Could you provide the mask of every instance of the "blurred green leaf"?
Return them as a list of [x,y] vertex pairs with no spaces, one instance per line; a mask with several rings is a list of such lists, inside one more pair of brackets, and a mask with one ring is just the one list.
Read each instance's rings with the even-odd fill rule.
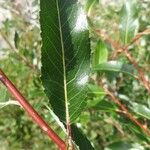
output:
[[91,93],[97,96],[101,96],[101,95],[105,96],[106,94],[103,89],[104,88],[102,88],[96,84],[88,84],[89,92],[87,93]]
[[138,103],[132,102],[131,101],[132,109],[133,111],[139,115],[144,117],[148,119],[150,119],[150,109],[146,106]]
[[110,62],[103,63],[96,66],[94,68],[95,71],[103,71],[118,72],[122,72],[128,74],[132,76],[134,76],[134,74],[133,74],[135,69],[134,68],[133,66],[126,64],[122,63],[124,62],[114,61],[108,61]]
[[107,62],[108,56],[108,50],[105,43],[103,42],[105,41],[99,40],[97,43],[96,48],[93,54],[93,65],[94,67],[100,64]]
[[113,104],[104,100],[100,101],[96,106],[92,107],[96,110],[104,111],[109,112],[114,111],[112,112],[116,111],[117,107]]
[[138,30],[139,25],[138,18],[137,0],[127,0],[124,5],[121,11],[120,12],[121,21],[120,24],[120,32],[121,40],[123,44],[127,44],[127,43],[131,42],[132,38],[134,37]]
[[132,149],[132,147],[131,143],[123,142],[124,141],[120,141],[113,143],[108,146],[106,146],[108,147],[104,149],[106,150],[129,150],[131,147]]
[[15,48],[19,49],[18,48],[20,40],[19,36],[16,30],[15,32],[14,40]]
[[87,16],[90,16],[92,10],[94,5],[98,3],[98,0],[87,0],[85,5],[85,9],[87,13]]
[[102,99],[103,101],[103,96],[98,96],[100,97],[91,98],[90,100],[90,97],[87,101],[87,108],[89,108],[93,107],[98,104]]
[[42,47],[42,77],[41,77],[45,91],[48,97],[49,97],[50,103],[55,113],[61,121],[66,122],[67,117],[69,117],[71,122],[74,122],[86,106],[86,99],[87,87],[86,85],[90,68],[90,51],[89,32],[87,26],[87,21],[86,16],[83,10],[77,0],[70,0],[66,2],[65,0],[50,1],[48,0],[40,1],[41,12],[40,10],[41,35],[43,44]]
[[[0,102],[3,101],[7,101],[8,100],[8,96],[7,89],[3,86],[0,85]],[[1,83],[0,82],[0,84],[1,84]]]
[[81,130],[75,125],[74,124],[70,127],[72,128],[73,139],[78,146],[79,146],[80,150],[94,150],[94,149],[90,142],[86,137],[86,136],[82,134]]
[[140,139],[144,141],[150,141],[150,138],[144,133],[143,132],[141,128],[136,125],[132,122],[127,121],[129,122],[125,123],[123,123],[126,127],[127,125],[128,130],[129,130],[133,133]]

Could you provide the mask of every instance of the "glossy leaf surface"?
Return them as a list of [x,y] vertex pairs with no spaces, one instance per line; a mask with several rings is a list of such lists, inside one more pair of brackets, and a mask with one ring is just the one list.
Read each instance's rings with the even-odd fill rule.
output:
[[120,13],[121,18],[120,29],[121,35],[120,33],[122,43],[125,44],[127,44],[129,41],[130,43],[133,37],[134,37],[137,32],[139,26],[138,19],[138,12],[137,7],[136,0],[127,0],[124,5],[121,11],[121,15]]
[[81,150],[94,150],[94,149],[90,142],[86,137],[87,136],[83,135],[80,129],[77,129],[79,128],[74,125],[74,124],[70,127],[72,127],[73,135],[73,139],[79,147],[80,149]]
[[107,62],[108,56],[108,51],[105,43],[101,40],[100,39],[97,43],[96,48],[93,55],[93,66],[95,66],[105,62]]
[[132,147],[131,143],[121,142],[123,141],[120,141],[110,144],[106,150],[128,150],[132,148]]
[[144,105],[132,102],[131,104],[132,106],[132,110],[139,115],[144,117],[148,119],[150,119],[150,108],[149,108]]
[[42,31],[41,35],[43,44],[42,47],[42,77],[41,77],[45,91],[48,97],[49,97],[50,103],[55,113],[61,121],[65,122],[69,117],[72,123],[79,115],[85,107],[86,105],[85,99],[86,95],[86,83],[88,79],[90,56],[90,50],[89,33],[87,27],[87,23],[86,16],[84,13],[77,0],[41,0],[40,5],[41,9],[40,14],[41,32]]
[[109,102],[108,102],[104,100],[102,101],[101,101],[95,106],[94,107],[95,110],[97,110],[109,112],[115,112],[117,108],[117,107]]
[[134,71],[134,67],[130,65],[125,64],[119,61],[111,61],[97,65],[94,69],[96,71],[105,71],[118,72],[122,72],[133,76]]

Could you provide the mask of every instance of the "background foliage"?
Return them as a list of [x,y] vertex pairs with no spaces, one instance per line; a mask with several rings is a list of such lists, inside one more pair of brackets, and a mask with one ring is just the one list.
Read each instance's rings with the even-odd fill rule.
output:
[[[111,47],[110,42],[104,40],[108,34],[115,41],[120,41],[122,45],[130,41],[137,32],[145,31],[144,30],[150,27],[150,19],[149,12],[150,4],[149,0],[140,0],[132,1],[133,3],[131,9],[128,8],[129,2],[128,0],[94,0],[89,0],[80,2],[86,10],[89,18],[91,45],[92,52],[91,53],[93,59],[91,61],[93,72],[91,76],[96,76],[102,79],[105,84],[128,108],[132,114],[142,122],[145,126],[149,126],[150,113],[150,96],[140,82],[133,77],[138,75],[136,70],[124,55],[123,53],[114,57],[115,50]],[[0,0],[0,66],[17,86],[34,107],[36,108],[49,123],[56,132],[63,138],[65,135],[56,120],[56,118],[50,109],[47,98],[44,93],[40,78],[40,69],[41,65],[40,58],[40,53],[41,43],[38,12],[39,10],[39,5],[37,0],[28,1],[26,0],[20,0],[6,1]],[[119,108],[111,99],[99,86],[91,81],[89,81],[89,91],[87,99],[87,106],[85,110],[76,121],[77,125],[85,134],[94,146],[96,150],[102,149],[109,150],[121,150],[126,149],[135,150],[141,150],[150,149],[149,142],[150,141],[149,137],[123,114],[118,112]],[[32,123],[20,106],[14,105],[5,106],[4,102],[14,100],[0,83],[0,141],[1,149],[46,149],[56,149],[55,145],[45,136],[37,126]],[[150,35],[145,35],[133,45],[129,49],[141,68],[145,71],[145,76],[149,81],[150,47]],[[101,37],[93,31],[93,29],[101,32],[104,36]],[[124,26],[127,29],[126,31],[120,29]],[[127,31],[131,34],[127,36]],[[128,24],[125,20],[129,20]]]

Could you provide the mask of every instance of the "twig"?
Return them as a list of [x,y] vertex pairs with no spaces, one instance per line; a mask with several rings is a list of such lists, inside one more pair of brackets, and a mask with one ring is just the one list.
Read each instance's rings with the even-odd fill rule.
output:
[[114,96],[112,92],[111,92],[106,88],[104,86],[101,82],[98,82],[93,79],[94,81],[98,83],[98,85],[102,87],[104,90],[112,99],[123,111],[126,116],[141,128],[146,134],[150,136],[150,130],[145,126],[141,124],[143,123],[140,122],[135,118],[133,116],[128,110],[119,100],[120,99],[118,99]]
[[113,58],[117,56],[118,53],[124,52],[125,55],[128,59],[133,65],[136,69],[138,71],[139,77],[138,79],[143,83],[143,85],[148,92],[150,93],[150,86],[149,81],[147,81],[144,75],[144,71],[140,68],[137,62],[134,58],[130,53],[128,50],[129,46],[135,42],[144,35],[146,35],[150,34],[150,29],[146,29],[145,31],[139,33],[134,37],[130,43],[124,46],[121,46],[119,43],[119,42],[112,41],[114,40],[105,33],[100,30],[93,30],[96,34],[111,44],[112,46],[116,51],[117,52],[113,54]]
[[127,48],[138,40],[143,36],[145,35],[149,35],[150,33],[150,29],[147,29],[143,31],[138,33],[132,40],[130,43],[125,46]]
[[35,70],[36,69],[34,65],[31,65],[29,61],[23,56],[18,54],[18,50],[14,47],[8,39],[8,37],[6,37],[6,35],[0,30],[1,37],[3,38],[3,39],[7,44],[12,51],[16,53],[14,54],[17,54],[18,59],[24,62],[27,66],[33,70]]
[[64,141],[56,134],[42,118],[38,113],[28,102],[22,95],[19,91],[7,77],[0,68],[0,81],[6,86],[8,90],[18,101],[24,109],[27,113],[28,111],[29,116],[33,117],[32,118],[40,127],[53,141],[54,142],[56,143],[61,150],[66,150],[66,145]]
[[129,50],[125,49],[124,52],[129,61],[131,62],[138,72],[140,81],[142,82],[144,87],[145,87],[145,90],[146,88],[149,93],[150,93],[150,86],[149,81],[147,81],[144,75],[144,71],[139,67],[137,62],[136,61],[128,51]]

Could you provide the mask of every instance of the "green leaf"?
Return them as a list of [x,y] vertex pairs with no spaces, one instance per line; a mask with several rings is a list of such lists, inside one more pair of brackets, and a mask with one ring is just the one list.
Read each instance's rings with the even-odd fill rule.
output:
[[93,54],[93,66],[96,66],[102,63],[107,62],[108,56],[108,51],[105,43],[101,40],[100,39],[97,43],[96,48]]
[[147,141],[149,143],[150,140],[148,136],[143,132],[141,128],[136,125],[132,122],[130,122],[122,124],[125,126],[133,133],[140,139],[144,141]]
[[42,75],[41,79],[47,95],[49,97],[50,103],[55,113],[61,121],[66,122],[70,119],[71,123],[78,117],[85,107],[86,103],[85,98],[86,98],[87,88],[86,83],[87,83],[90,65],[90,49],[89,32],[87,28],[87,23],[86,16],[83,10],[79,4],[77,0],[41,0],[40,3],[41,10],[40,13],[41,35],[43,44],[42,47]]
[[117,141],[119,142],[115,142],[111,144],[106,148],[104,149],[107,150],[128,150],[132,148],[132,147],[131,143],[124,142],[122,141]]
[[15,33],[14,40],[15,48],[19,48],[18,47],[20,40],[19,35],[16,30]]
[[132,110],[139,115],[144,117],[148,119],[150,119],[150,109],[144,105],[133,102],[131,103],[132,107]]
[[116,111],[117,107],[109,102],[108,102],[104,100],[102,101],[101,101],[95,106],[94,107],[95,110],[105,111],[108,112],[112,112]]
[[127,0],[124,5],[121,11],[120,12],[121,21],[120,24],[120,32],[121,40],[123,44],[127,44],[127,43],[131,42],[132,38],[134,37],[138,30],[139,25],[138,21],[138,17],[137,2],[136,0]]
[[89,92],[87,93],[91,93],[99,97],[100,96],[105,96],[106,95],[103,89],[104,88],[102,88],[96,84],[92,85],[94,84],[88,84]]
[[134,76],[134,74],[133,74],[135,69],[134,68],[133,66],[126,64],[123,63],[118,61],[111,61],[97,65],[94,69],[96,71],[103,71],[118,72],[122,72],[128,74],[132,76]]
[[16,105],[20,106],[19,102],[15,100],[9,100],[9,94],[8,96],[7,88],[2,85],[2,87],[0,84],[0,109],[4,108],[6,106],[12,105]]
[[94,5],[98,3],[98,0],[87,0],[86,4],[85,5],[85,9],[87,13],[87,16],[90,16],[92,10]]
[[71,126],[73,134],[73,139],[77,145],[78,145],[80,150],[94,150],[94,149],[90,142],[86,137],[86,136],[83,135],[80,129],[78,129],[74,124]]
[[8,100],[8,96],[7,89],[4,87],[0,85],[0,102],[3,101],[7,101]]
[[102,100],[104,99],[102,98],[104,98],[106,94],[103,89],[96,84],[88,84],[89,92],[88,93],[87,108],[90,108],[94,106]]

